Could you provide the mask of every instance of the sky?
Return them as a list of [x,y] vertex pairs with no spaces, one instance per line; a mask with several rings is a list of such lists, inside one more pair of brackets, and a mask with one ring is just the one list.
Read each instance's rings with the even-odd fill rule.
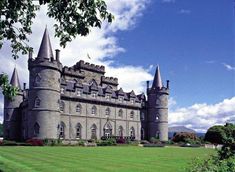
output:
[[[106,76],[114,76],[119,78],[119,86],[126,91],[131,91],[132,89],[137,93],[145,92],[146,88],[146,80],[152,81],[156,66],[160,66],[163,83],[163,85],[168,78],[170,81],[169,114],[169,126],[183,125],[199,132],[205,132],[211,125],[221,125],[228,121],[235,120],[235,41],[234,33],[235,27],[234,22],[235,18],[234,7],[234,0],[142,0],[106,0],[109,10],[115,15],[115,20],[111,25],[104,22],[101,29],[91,29],[91,33],[86,37],[78,37],[67,45],[65,49],[59,47],[59,41],[54,37],[53,24],[56,22],[46,16],[46,5],[39,11],[32,27],[32,33],[29,44],[34,48],[34,58],[36,56],[46,24],[49,31],[53,49],[61,49],[61,60],[64,65],[71,66],[81,59],[96,64],[105,65],[106,71]],[[15,65],[19,71],[21,83],[28,82],[27,56],[22,56],[15,62],[11,57],[9,45],[6,41],[4,46],[0,51],[0,59],[1,63],[0,72],[4,72],[11,75]],[[0,121],[2,121],[3,99],[3,95],[0,98]],[[88,53],[91,59],[86,58]]]

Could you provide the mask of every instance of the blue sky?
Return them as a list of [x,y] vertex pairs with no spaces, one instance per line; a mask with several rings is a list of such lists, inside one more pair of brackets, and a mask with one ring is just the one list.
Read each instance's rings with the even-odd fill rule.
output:
[[[235,50],[234,31],[235,29],[234,0],[117,0],[106,0],[108,8],[115,16],[115,21],[110,25],[104,22],[101,29],[91,29],[90,34],[86,37],[78,37],[68,44],[64,50],[59,45],[59,40],[53,37],[54,33],[53,25],[55,21],[46,17],[47,7],[43,6],[37,15],[32,26],[32,34],[29,38],[29,44],[34,48],[34,52],[33,56],[36,57],[46,24],[49,32],[53,49],[61,49],[61,60],[63,65],[72,66],[79,60],[83,60],[96,64],[105,65],[106,72],[106,76],[111,76],[118,77],[120,87],[127,91],[135,90],[136,94],[146,90],[146,80],[152,81],[156,66],[159,63],[163,81],[170,80],[169,115],[169,126],[182,125],[200,132],[205,132],[210,126],[219,124],[221,125],[228,121],[235,120]],[[15,66],[18,70],[21,83],[28,82],[27,56],[21,56],[19,60],[15,61],[11,58],[10,47],[7,40],[0,52],[0,61],[2,65],[0,67],[0,72],[6,72],[10,77]],[[0,123],[3,119],[3,96],[0,94]],[[91,59],[86,58],[88,53]]]
[[[155,0],[150,3],[145,10],[142,17],[138,21],[136,27],[128,31],[116,33],[119,38],[119,44],[126,49],[126,52],[119,55],[118,63],[141,65],[159,64],[161,69],[163,80],[170,79],[171,83],[171,94],[177,101],[180,106],[187,106],[196,103],[214,103],[235,95],[235,70],[228,71],[223,64],[224,63],[234,66],[234,25],[233,0],[185,0],[165,1]],[[155,70],[154,68],[151,71],[152,75]]]

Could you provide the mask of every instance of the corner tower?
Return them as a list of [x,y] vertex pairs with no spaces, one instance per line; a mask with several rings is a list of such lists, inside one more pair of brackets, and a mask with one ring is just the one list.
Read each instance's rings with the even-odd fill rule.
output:
[[21,125],[20,127],[21,119],[20,104],[22,103],[23,99],[23,92],[22,92],[19,80],[18,74],[16,68],[15,68],[13,72],[12,77],[10,83],[13,86],[18,88],[19,90],[16,96],[12,99],[10,99],[5,96],[4,97],[4,120],[3,124],[4,128],[4,139],[9,140],[14,140],[19,141],[21,137]]
[[148,121],[147,127],[148,135],[148,140],[152,137],[157,137],[162,141],[167,141],[168,139],[168,106],[169,86],[169,82],[167,79],[167,87],[164,87],[162,83],[161,77],[160,70],[159,66],[157,66],[153,82],[151,88],[147,88],[148,103],[147,107]]
[[32,138],[34,137],[42,139],[46,138],[53,139],[57,138],[58,129],[58,125],[60,122],[60,113],[59,109],[60,95],[60,82],[62,67],[62,65],[59,60],[59,52],[57,49],[56,55],[56,59],[54,59],[50,41],[49,36],[47,29],[45,29],[38,54],[34,60],[32,57],[32,52],[29,53],[28,66],[30,76],[29,77],[28,110],[29,123],[28,124],[28,138]]

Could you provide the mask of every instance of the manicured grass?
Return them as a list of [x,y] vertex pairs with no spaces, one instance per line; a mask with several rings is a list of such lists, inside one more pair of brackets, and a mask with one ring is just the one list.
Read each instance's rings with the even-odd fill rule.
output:
[[147,148],[130,146],[104,147],[23,147],[17,146],[19,147],[0,147],[0,171],[14,171],[24,172],[28,171],[32,172],[36,171],[55,172],[66,172],[70,171],[87,172],[94,172],[98,171],[102,172],[106,171],[129,172],[133,171],[136,172],[150,171],[161,172],[183,172],[189,163],[196,157],[205,158],[210,154],[214,153],[214,150],[202,148],[183,148],[177,147],[155,148]]

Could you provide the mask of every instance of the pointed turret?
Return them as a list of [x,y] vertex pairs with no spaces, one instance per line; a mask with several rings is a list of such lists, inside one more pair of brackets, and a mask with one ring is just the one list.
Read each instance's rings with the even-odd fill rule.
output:
[[14,68],[14,69],[10,83],[11,85],[19,88],[20,90],[21,88],[18,75],[16,68]]
[[154,78],[152,86],[152,88],[160,88],[161,90],[162,86],[162,82],[161,77],[160,70],[159,66],[157,66]]
[[37,58],[42,58],[53,59],[53,54],[51,45],[49,36],[47,28],[46,28],[44,32],[44,33],[41,43]]

